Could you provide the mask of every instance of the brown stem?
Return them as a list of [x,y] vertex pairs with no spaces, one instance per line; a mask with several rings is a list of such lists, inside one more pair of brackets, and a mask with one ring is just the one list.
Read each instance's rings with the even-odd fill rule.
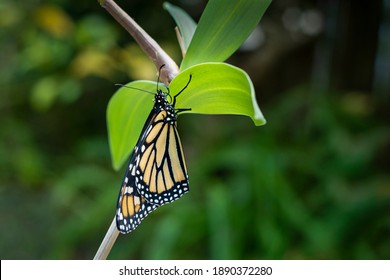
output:
[[[160,73],[160,79],[167,87],[169,84],[178,73],[178,67],[174,61],[169,56],[137,23],[112,0],[98,0],[101,6],[107,10],[114,18],[119,23],[129,32],[139,45],[149,57],[155,65],[157,70],[160,70],[161,66],[165,64]],[[115,216],[93,260],[99,260],[106,259],[112,248],[119,234],[119,232],[116,227]]]
[[119,234],[119,232],[116,227],[116,221],[114,216],[114,219],[111,224],[94,258],[94,260],[105,260],[109,254],[112,248],[112,247],[116,240]]
[[100,5],[104,8],[113,16],[115,20],[123,26],[132,36],[143,50],[149,57],[155,65],[157,70],[160,70],[161,65],[165,64],[161,72],[160,77],[161,81],[166,85],[168,85],[178,73],[178,67],[169,55],[158,45],[156,41],[149,36],[135,21],[112,0],[99,0]]

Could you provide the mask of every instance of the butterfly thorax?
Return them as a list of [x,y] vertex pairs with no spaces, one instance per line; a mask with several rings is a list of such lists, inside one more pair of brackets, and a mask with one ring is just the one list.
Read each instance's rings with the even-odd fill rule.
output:
[[174,124],[176,120],[177,116],[176,112],[173,106],[168,101],[166,97],[167,95],[163,92],[160,90],[158,90],[154,98],[154,110],[158,113],[162,111],[165,111],[167,115],[164,121],[168,123]]

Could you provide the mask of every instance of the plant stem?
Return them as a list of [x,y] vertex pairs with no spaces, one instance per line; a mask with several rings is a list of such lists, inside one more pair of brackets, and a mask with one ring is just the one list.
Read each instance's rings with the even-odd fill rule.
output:
[[112,0],[99,0],[100,5],[104,8],[113,16],[115,20],[119,23],[129,32],[139,45],[152,61],[155,65],[157,70],[160,70],[161,65],[165,64],[165,67],[163,67],[160,74],[160,78],[163,83],[168,86],[169,84],[178,73],[178,67],[169,55],[159,46],[157,42],[148,35],[135,21]]
[[113,245],[115,242],[119,234],[119,232],[116,227],[116,223],[115,216],[102,242],[94,258],[94,260],[103,260],[107,259],[107,257],[111,250]]
[[[159,46],[157,42],[150,37],[135,21],[112,0],[98,0],[101,6],[109,12],[117,22],[121,24],[131,35],[139,45],[144,52],[145,52],[155,65],[156,69],[160,70],[161,66],[165,65],[160,72],[160,79],[167,87],[169,84],[178,73],[178,67],[169,55]],[[119,234],[119,232],[116,227],[116,222],[114,218],[93,260],[101,260],[106,259],[112,248]]]

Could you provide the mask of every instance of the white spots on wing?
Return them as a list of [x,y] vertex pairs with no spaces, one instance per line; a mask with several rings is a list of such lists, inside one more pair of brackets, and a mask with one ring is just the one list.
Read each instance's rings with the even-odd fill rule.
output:
[[129,186],[126,186],[124,192],[126,194],[132,194],[134,190],[133,187]]

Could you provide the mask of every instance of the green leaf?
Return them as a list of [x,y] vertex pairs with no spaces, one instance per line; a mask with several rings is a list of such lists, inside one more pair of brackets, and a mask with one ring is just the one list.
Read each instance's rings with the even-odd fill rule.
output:
[[[144,124],[153,106],[153,95],[134,89],[123,87],[121,87],[112,97],[109,102],[106,116],[108,129],[109,143],[113,168],[118,170],[131,153],[139,137]],[[135,81],[125,85],[156,93],[156,82],[146,81]]]
[[184,50],[187,50],[190,43],[192,39],[194,33],[196,29],[196,24],[192,18],[183,10],[182,9],[167,2],[164,2],[163,7],[168,11],[175,21],[180,31],[181,36],[183,41]]
[[182,70],[194,65],[205,62],[222,62],[232,55],[247,38],[259,22],[262,16],[272,0],[249,0],[245,1],[229,0],[210,0],[207,5],[202,15],[185,57],[182,62],[181,67]]
[[253,86],[249,77],[243,70],[225,63],[203,63],[189,68],[177,75],[170,85],[170,91],[172,96],[179,92],[187,83],[191,74],[192,78],[190,83],[186,89],[177,97],[176,108],[191,108],[191,111],[186,111],[182,113],[217,114],[232,114],[249,116],[254,121],[255,125],[264,125],[266,121],[257,103]]
[[[171,96],[173,96],[182,90],[188,82],[191,73],[192,78],[187,88],[177,97],[176,108],[191,108],[191,111],[186,111],[181,113],[216,114],[232,114],[250,116],[256,125],[262,125],[266,122],[257,104],[252,82],[248,76],[243,70],[225,63],[204,63],[192,67],[179,74],[171,83],[169,88]],[[122,87],[113,95],[108,105],[107,114],[107,122],[108,126],[109,142],[113,166],[115,170],[119,169],[129,156],[135,146],[145,122],[153,106],[153,95],[138,90]],[[152,93],[156,93],[156,83],[149,81],[136,81],[125,85],[147,91]]]

